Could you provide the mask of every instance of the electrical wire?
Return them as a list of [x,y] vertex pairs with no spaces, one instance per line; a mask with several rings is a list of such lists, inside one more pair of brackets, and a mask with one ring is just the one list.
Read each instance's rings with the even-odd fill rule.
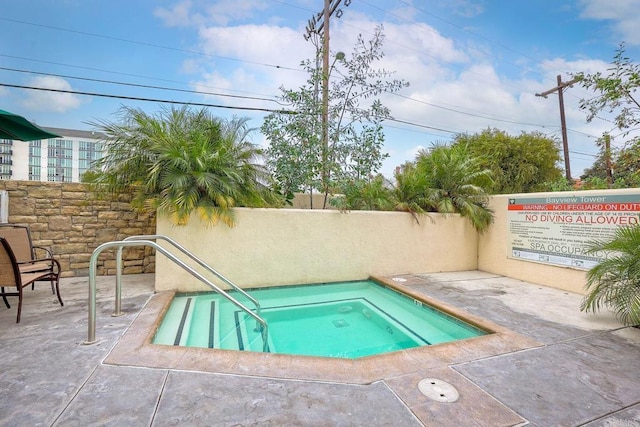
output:
[[72,76],[59,74],[39,72],[35,71],[17,69],[4,67],[0,67],[1,70],[48,76],[96,82],[100,83],[104,83],[134,87],[146,88],[163,90],[197,94],[202,95],[209,95],[234,98],[275,102],[284,105],[275,99],[226,94],[191,90],[172,88],[159,86],[138,84],[91,78]]
[[[81,69],[91,71],[96,71],[105,73],[141,78],[158,81],[188,85],[188,83],[167,79],[136,74],[120,72],[116,71],[97,68],[61,63],[52,61],[40,60],[16,56],[12,55],[0,54],[0,57],[3,57],[27,61],[60,66]],[[246,93],[255,95],[270,96],[270,95],[246,91],[229,89],[224,89],[231,92]],[[221,90],[221,88],[198,84],[199,86],[211,89]]]
[[[252,64],[296,71],[302,70],[277,65],[241,60],[236,58],[222,57],[203,53],[153,44],[97,34],[32,23],[5,18],[0,18],[3,20],[27,25],[31,25],[90,36],[159,48],[180,51]],[[109,97],[123,99],[196,105],[213,107],[273,112],[291,114],[291,111],[256,108],[235,107],[212,104],[172,101],[148,98],[141,98],[85,92],[48,89],[25,86],[0,84],[4,86],[37,90],[45,90],[83,95]],[[184,90],[147,85],[141,85],[103,80],[56,75],[60,77],[71,78],[108,83],[167,90],[172,90],[189,93],[204,94],[277,102],[272,99],[240,96]],[[537,124],[520,122],[475,114],[421,101],[410,97],[394,94],[406,99],[465,115],[496,121],[509,123],[543,127],[547,126]],[[460,133],[448,130],[398,119],[386,119],[402,124],[454,134]],[[371,5],[365,1],[361,2],[387,13],[391,13]],[[581,132],[568,129],[570,131],[583,134],[590,137],[596,137]],[[417,8],[416,9],[433,16],[438,19],[443,19]],[[518,54],[520,53],[505,46],[499,45]],[[455,65],[445,61],[441,61],[454,67]],[[281,1],[273,0],[286,5],[288,4]],[[479,37],[484,38],[483,36],[470,32]],[[445,20],[444,21],[452,25],[457,26]],[[13,69],[12,71],[24,72]],[[401,2],[411,6],[407,2]],[[0,69],[11,70],[1,67]],[[48,74],[32,72],[38,74]]]
[[[424,10],[405,1],[399,0],[402,3],[418,11],[433,17],[470,34],[485,40],[490,43],[528,59],[535,61],[537,63],[542,63],[541,60],[529,56],[507,46],[469,30],[454,23]],[[431,32],[440,35],[440,33],[423,23],[408,19],[392,12],[374,5],[364,0],[359,2],[403,21],[418,25]],[[534,70],[506,60],[498,56],[482,50],[472,47],[467,43],[463,44],[470,50],[476,51],[486,56],[492,57],[500,61],[521,69],[527,72],[544,78],[545,76]],[[455,64],[451,64],[432,55],[428,55],[448,65],[455,66]],[[568,92],[568,95],[578,99],[582,99],[573,93]],[[607,121],[609,120],[596,116],[599,120]],[[570,107],[567,110],[574,111],[579,111]],[[519,87],[510,84],[509,86],[519,89]],[[559,72],[565,72],[565,70],[555,69]],[[581,89],[582,93],[587,94],[589,93]],[[480,73],[474,72],[481,76],[487,77]],[[403,46],[408,49],[412,49],[406,46]]]
[[[199,52],[159,45],[151,43],[137,41],[82,31],[73,30],[47,25],[39,24],[13,19],[0,17],[0,20],[3,20],[16,23],[69,32],[89,36],[130,43],[159,48],[214,57],[253,64],[272,67],[280,69],[287,69],[297,71],[303,71],[301,70],[283,66],[242,60],[236,58],[222,57]],[[514,122],[510,120],[486,117],[478,114],[469,113],[452,109],[434,104],[428,104],[428,105],[466,115],[497,121],[516,124],[522,124],[534,126],[545,126],[535,124]],[[362,3],[393,16],[397,15],[373,5],[363,0]],[[457,26],[457,25],[434,15],[419,8],[415,7],[416,10],[426,13],[451,25]],[[455,67],[456,65],[440,59],[428,54],[435,59]],[[242,98],[241,96],[237,96],[211,93],[211,95],[225,96]],[[191,92],[186,90],[164,88],[168,90]],[[505,46],[500,46],[519,54],[518,52]],[[281,1],[277,2],[283,4],[293,7],[294,6]],[[395,43],[405,48],[415,50],[407,46]],[[484,38],[484,37],[476,33],[470,32],[472,34]],[[420,102],[422,102],[409,97],[405,97],[408,99]],[[268,102],[277,102],[271,98]],[[407,2],[401,2],[411,6]],[[140,87],[145,87],[145,85],[138,85]],[[147,86],[151,88],[159,88],[157,87]],[[117,84],[127,84],[125,83],[114,83]],[[192,93],[199,93],[197,90]],[[77,78],[68,76],[67,78]],[[487,41],[494,42],[485,38]],[[251,99],[250,96],[245,99]],[[423,51],[419,53],[425,54]],[[137,85],[128,84],[132,86]],[[427,26],[422,24],[426,28]],[[95,81],[101,81],[96,79]]]
[[[431,32],[441,37],[441,34],[426,24],[412,20],[372,4],[364,0],[359,0],[359,2],[382,12],[399,20],[407,22],[421,27],[427,31]],[[489,56],[514,67],[519,68],[527,72],[544,78],[545,76],[532,69],[524,67],[518,64],[514,63],[485,51],[471,46],[467,43],[463,44],[469,49],[477,52],[485,56]]]
[[241,59],[216,55],[210,54],[204,52],[188,50],[174,47],[160,45],[152,43],[138,41],[122,38],[83,31],[62,28],[50,25],[40,24],[19,20],[4,17],[0,17],[0,20],[31,26],[78,34],[88,36],[110,40],[156,48],[197,55],[237,62],[292,71],[303,72],[303,70],[296,68]]
[[272,113],[287,114],[297,114],[293,111],[285,110],[278,110],[254,107],[246,107],[228,106],[216,104],[182,101],[167,100],[155,98],[149,98],[128,96],[89,92],[47,88],[22,85],[17,85],[4,83],[0,83],[0,86],[6,87],[44,91],[62,93],[109,98],[130,100],[163,103],[199,106],[217,108],[252,111],[260,111]]
[[531,126],[544,128],[549,127],[553,127],[556,125],[546,125],[533,123],[523,122],[519,122],[511,120],[495,118],[496,117],[485,116],[480,114],[462,111],[436,104],[431,103],[418,99],[404,95],[393,93],[393,95],[416,102],[431,106],[435,108],[442,109],[448,111],[454,112],[459,114],[466,115],[473,117],[486,119],[494,121]]

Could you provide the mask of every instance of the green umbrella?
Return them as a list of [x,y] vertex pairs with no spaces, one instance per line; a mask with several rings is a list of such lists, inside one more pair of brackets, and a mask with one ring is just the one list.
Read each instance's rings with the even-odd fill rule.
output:
[[6,139],[27,141],[53,138],[57,138],[61,136],[46,131],[34,125],[23,117],[0,109],[0,139]]

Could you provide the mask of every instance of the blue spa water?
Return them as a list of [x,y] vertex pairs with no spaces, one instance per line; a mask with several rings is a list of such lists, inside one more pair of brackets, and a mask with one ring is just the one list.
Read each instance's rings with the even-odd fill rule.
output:
[[[349,358],[355,358],[463,339],[482,335],[486,332],[423,303],[372,281],[278,287],[247,290],[262,306],[261,314],[268,324],[269,351],[274,353]],[[262,339],[255,320],[216,293],[176,294],[154,338],[154,344],[175,345],[251,351],[263,351]],[[229,293],[248,307],[253,308],[252,304],[236,291]]]

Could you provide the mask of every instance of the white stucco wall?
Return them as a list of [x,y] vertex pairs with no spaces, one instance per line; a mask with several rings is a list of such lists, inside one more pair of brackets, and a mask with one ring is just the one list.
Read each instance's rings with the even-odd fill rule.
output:
[[[471,270],[476,269],[578,293],[584,293],[587,271],[508,258],[508,214],[507,206],[509,197],[557,197],[624,194],[639,194],[639,189],[536,193],[492,196],[490,204],[495,214],[495,223],[479,237],[467,220],[456,215],[433,214],[420,216],[420,225],[408,213],[354,211],[345,213],[334,210],[282,209],[237,209],[237,226],[231,229],[222,223],[206,229],[195,216],[185,227],[172,226],[165,218],[157,218],[157,233],[170,237],[193,252],[234,282],[243,287],[254,287],[364,279],[371,275],[383,275]],[[207,288],[187,273],[158,255],[156,270],[156,290],[200,290]]]
[[[470,270],[477,269],[478,235],[467,220],[456,215],[433,214],[421,216],[419,225],[410,214],[397,212],[374,212],[283,209],[256,209],[238,208],[236,227],[230,228],[222,223],[208,229],[194,216],[187,226],[172,226],[166,218],[157,218],[157,232],[173,239],[190,250],[232,281],[242,287],[256,287],[286,284],[315,283],[363,279],[373,274],[381,275]],[[156,268],[156,287],[158,291],[172,289],[184,291],[207,289],[203,285],[158,253]]]

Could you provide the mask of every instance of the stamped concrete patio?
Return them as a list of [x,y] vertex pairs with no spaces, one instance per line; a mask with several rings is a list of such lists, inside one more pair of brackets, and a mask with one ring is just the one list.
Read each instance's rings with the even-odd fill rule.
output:
[[[82,345],[87,335],[87,278],[62,279],[61,292],[66,305],[60,308],[46,283],[26,292],[21,324],[15,324],[15,308],[0,307],[0,426],[80,426],[249,425],[376,426],[380,425],[487,426],[533,425],[538,426],[640,426],[640,329],[621,326],[609,313],[595,315],[578,312],[581,296],[479,271],[462,272],[396,276],[407,289],[444,302],[497,325],[500,332],[485,340],[441,345],[374,359],[347,361],[196,349],[184,349],[150,345],[148,339],[167,294],[153,294],[153,275],[133,275],[123,278],[123,317],[110,317],[114,307],[114,277],[100,277],[98,287],[97,345]],[[452,403],[437,402],[421,394],[416,385],[426,377],[448,382],[459,392],[459,399]]]

